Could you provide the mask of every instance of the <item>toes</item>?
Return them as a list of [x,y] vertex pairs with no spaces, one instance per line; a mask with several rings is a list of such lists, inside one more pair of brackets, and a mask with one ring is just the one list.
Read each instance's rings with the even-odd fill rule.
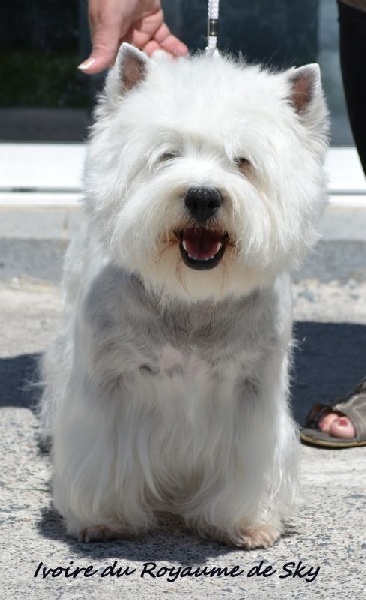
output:
[[88,527],[80,531],[79,536],[79,541],[87,543],[94,541],[105,541],[107,533],[107,527],[99,525],[101,526],[96,526]]
[[80,542],[86,542],[84,543],[95,542],[104,542],[109,540],[116,539],[121,536],[121,532],[113,530],[106,526],[102,525],[88,527],[80,531],[78,538]]
[[345,416],[341,413],[336,413],[333,412],[326,414],[323,418],[319,420],[318,427],[320,430],[330,435],[335,437],[346,438],[351,438],[355,437],[355,430],[353,425],[351,421]]
[[249,549],[260,548],[269,548],[277,541],[280,536],[280,531],[274,527],[264,523],[260,523],[248,529],[240,531],[238,538],[234,540],[235,545]]
[[339,416],[330,424],[329,434],[335,437],[343,438],[347,439],[348,438],[354,438],[356,434],[354,427],[352,423],[348,418],[344,416],[340,417]]
[[239,547],[248,549],[261,548],[269,548],[277,541],[280,536],[282,531],[281,526],[277,527],[262,522],[250,525],[249,519],[243,519],[234,531],[225,531],[211,525],[206,524],[204,528],[199,528],[199,532],[201,536],[225,543],[229,547],[235,548]]
[[318,427],[321,431],[328,433],[329,433],[330,429],[331,426],[334,421],[339,418],[339,414],[331,412],[327,414],[323,417],[323,418],[319,420]]

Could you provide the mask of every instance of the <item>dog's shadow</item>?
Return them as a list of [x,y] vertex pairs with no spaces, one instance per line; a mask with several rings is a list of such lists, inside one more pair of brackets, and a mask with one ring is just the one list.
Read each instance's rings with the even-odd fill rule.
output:
[[92,560],[100,560],[113,558],[138,563],[168,561],[177,562],[183,565],[201,564],[206,562],[207,558],[211,558],[232,552],[234,550],[210,540],[199,538],[196,534],[188,532],[181,521],[176,516],[164,515],[159,517],[158,528],[151,532],[135,538],[105,542],[81,543],[66,535],[64,525],[61,518],[52,507],[43,508],[38,527],[41,535],[51,540],[66,542],[72,555]]
[[[302,425],[311,406],[318,402],[331,402],[348,391],[366,375],[366,326],[349,324],[329,324],[302,322],[295,325],[295,337],[297,341],[294,352],[294,363],[292,383],[292,401],[293,411],[298,422]],[[218,543],[201,539],[197,535],[187,532],[175,517],[165,517],[157,530],[137,540],[126,540],[117,542],[86,544],[79,543],[65,535],[63,524],[58,514],[51,508],[43,508],[38,525],[41,535],[50,539],[67,542],[75,555],[97,559],[112,557],[142,562],[163,560],[180,562],[182,564],[201,564],[211,557],[219,556],[234,551]],[[34,408],[35,402],[35,389],[29,386],[29,382],[36,379],[38,355],[27,355],[0,359],[0,406],[8,406]],[[286,534],[290,536],[295,532],[290,530]]]
[[[95,543],[82,543],[66,535],[62,519],[51,506],[41,510],[41,518],[37,526],[42,536],[51,540],[67,542],[71,555],[92,560],[117,559],[140,563],[169,561],[178,563],[184,566],[204,564],[207,560],[225,556],[238,551],[238,548],[232,548],[213,540],[200,538],[196,533],[187,531],[183,523],[178,517],[171,515],[160,515],[158,523],[158,528],[150,533],[132,539]],[[297,532],[293,526],[289,525],[283,537],[288,538],[295,536]]]
[[13,357],[0,358],[0,407],[9,406],[19,408],[28,408],[34,412],[36,403],[39,392],[38,380],[39,378],[39,371],[38,367],[41,354],[24,354]]

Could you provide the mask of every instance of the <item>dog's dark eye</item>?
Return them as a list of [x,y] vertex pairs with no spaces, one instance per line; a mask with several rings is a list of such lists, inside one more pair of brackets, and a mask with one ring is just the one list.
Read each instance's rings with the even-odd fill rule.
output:
[[251,165],[250,161],[247,158],[243,157],[237,157],[236,159],[235,157],[235,162],[239,169],[244,173],[246,173],[248,169]]
[[177,158],[177,155],[173,153],[165,153],[160,156],[160,162],[166,162],[174,159]]

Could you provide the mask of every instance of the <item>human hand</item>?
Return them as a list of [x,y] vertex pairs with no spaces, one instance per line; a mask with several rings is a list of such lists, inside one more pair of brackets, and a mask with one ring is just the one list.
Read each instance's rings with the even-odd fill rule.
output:
[[174,56],[180,56],[188,53],[188,49],[179,39],[172,35],[164,21],[163,12],[161,8],[160,0],[89,0],[89,18],[92,43],[92,51],[90,55],[78,68],[88,74],[95,74],[109,67],[114,63],[121,42],[128,42],[150,55],[159,49],[164,50]]

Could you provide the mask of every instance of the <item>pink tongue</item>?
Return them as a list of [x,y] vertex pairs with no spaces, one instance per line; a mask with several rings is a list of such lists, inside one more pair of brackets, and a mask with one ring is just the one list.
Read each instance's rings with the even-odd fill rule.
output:
[[220,233],[203,229],[193,229],[187,229],[183,231],[183,238],[184,246],[189,255],[197,260],[201,260],[209,258],[215,255],[219,250],[222,237]]

